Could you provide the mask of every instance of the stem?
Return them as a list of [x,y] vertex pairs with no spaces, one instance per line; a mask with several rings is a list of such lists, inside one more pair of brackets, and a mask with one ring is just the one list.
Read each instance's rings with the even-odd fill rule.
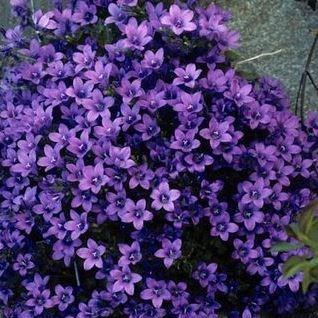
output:
[[295,110],[296,108],[296,115],[298,112],[298,108],[299,100],[300,98],[300,110],[301,120],[303,123],[304,117],[304,113],[305,97],[306,89],[307,77],[309,72],[309,68],[313,57],[314,51],[318,41],[318,32],[317,32],[307,58],[304,70],[302,74],[302,75],[298,92],[296,101],[296,105]]
[[262,53],[256,56],[240,61],[235,64],[238,65],[243,64],[247,62],[248,62],[264,57],[268,56],[272,56],[280,53],[284,51],[283,49],[279,49],[279,50],[272,52]]
[[80,287],[80,282],[78,270],[77,263],[78,262],[74,261],[74,268],[76,280],[77,286]]
[[307,75],[309,78],[312,84],[317,92],[318,94],[318,87],[316,83],[315,83],[313,78],[311,74],[309,74],[311,73],[307,71]]

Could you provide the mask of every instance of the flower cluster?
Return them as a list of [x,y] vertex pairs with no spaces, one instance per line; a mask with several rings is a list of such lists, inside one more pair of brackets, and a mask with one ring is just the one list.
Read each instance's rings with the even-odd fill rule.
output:
[[91,0],[53,1],[55,10],[31,12],[27,0],[11,0],[12,11],[20,24],[3,32],[2,58],[6,66],[0,84],[0,303],[5,318],[55,317],[78,318],[117,317],[144,318],[173,317],[177,318],[258,317],[264,312],[276,317],[315,305],[318,299],[318,288],[313,285],[304,298],[298,288],[303,278],[300,273],[286,280],[282,273],[282,265],[291,253],[273,253],[271,248],[275,242],[289,240],[284,228],[314,197],[318,187],[318,113],[310,113],[304,125],[290,110],[288,98],[279,82],[266,77],[249,83],[232,68],[225,51],[238,47],[238,34],[228,28],[229,14],[213,4],[206,8],[197,8],[194,1],[170,3],[139,0]]

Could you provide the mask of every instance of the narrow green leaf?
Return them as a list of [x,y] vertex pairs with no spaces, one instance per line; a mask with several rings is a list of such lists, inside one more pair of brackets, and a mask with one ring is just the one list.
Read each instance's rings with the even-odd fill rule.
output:
[[303,271],[307,268],[309,267],[308,260],[307,262],[306,258],[298,256],[293,256],[287,260],[283,267],[283,272],[285,277],[288,278],[294,275],[298,272]]
[[271,248],[272,253],[273,252],[285,252],[295,250],[300,248],[303,247],[303,244],[297,243],[280,242],[276,244]]
[[299,226],[301,232],[305,234],[308,234],[310,231],[314,223],[315,216],[315,212],[317,212],[318,210],[318,200],[314,200],[316,201],[313,201],[304,209],[300,215]]

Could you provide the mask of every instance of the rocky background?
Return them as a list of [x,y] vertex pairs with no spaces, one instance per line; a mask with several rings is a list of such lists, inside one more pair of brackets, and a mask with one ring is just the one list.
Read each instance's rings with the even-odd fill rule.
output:
[[[239,54],[238,60],[254,58],[265,53],[275,53],[272,55],[265,55],[239,65],[240,69],[261,75],[271,75],[281,80],[287,88],[290,94],[292,103],[294,106],[301,77],[310,48],[313,41],[315,32],[318,32],[318,10],[314,11],[305,3],[291,0],[215,0],[216,3],[232,11],[233,16],[232,25],[234,29],[240,31],[242,45],[238,52]],[[309,82],[307,85],[306,104],[306,109],[318,109],[318,93]],[[0,0],[1,7],[0,16],[0,24],[4,26],[10,25],[10,13],[9,0]],[[318,46],[312,60],[310,72],[318,85]],[[33,0],[35,9],[48,7],[51,2],[50,0]],[[200,0],[201,3],[210,4],[211,0]]]

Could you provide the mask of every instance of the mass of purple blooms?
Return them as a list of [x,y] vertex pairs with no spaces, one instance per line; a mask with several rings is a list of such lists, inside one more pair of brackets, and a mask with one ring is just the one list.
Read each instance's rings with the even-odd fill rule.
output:
[[88,318],[109,317],[148,318],[230,318],[285,317],[318,305],[318,287],[313,284],[305,296],[301,291],[302,273],[286,279],[282,272],[282,265],[289,256],[303,251],[283,253],[272,252],[271,248],[276,242],[290,240],[284,229],[315,196],[318,188],[318,114],[311,112],[304,124],[292,112],[284,89],[278,81],[267,77],[248,82],[234,70],[226,52],[238,46],[238,34],[228,28],[229,14],[213,4],[200,9],[195,1],[182,2],[131,0],[86,0],[54,1],[52,12],[33,11],[28,0],[10,0],[17,25],[2,32],[1,59],[3,63],[0,90],[0,305],[4,318]]

